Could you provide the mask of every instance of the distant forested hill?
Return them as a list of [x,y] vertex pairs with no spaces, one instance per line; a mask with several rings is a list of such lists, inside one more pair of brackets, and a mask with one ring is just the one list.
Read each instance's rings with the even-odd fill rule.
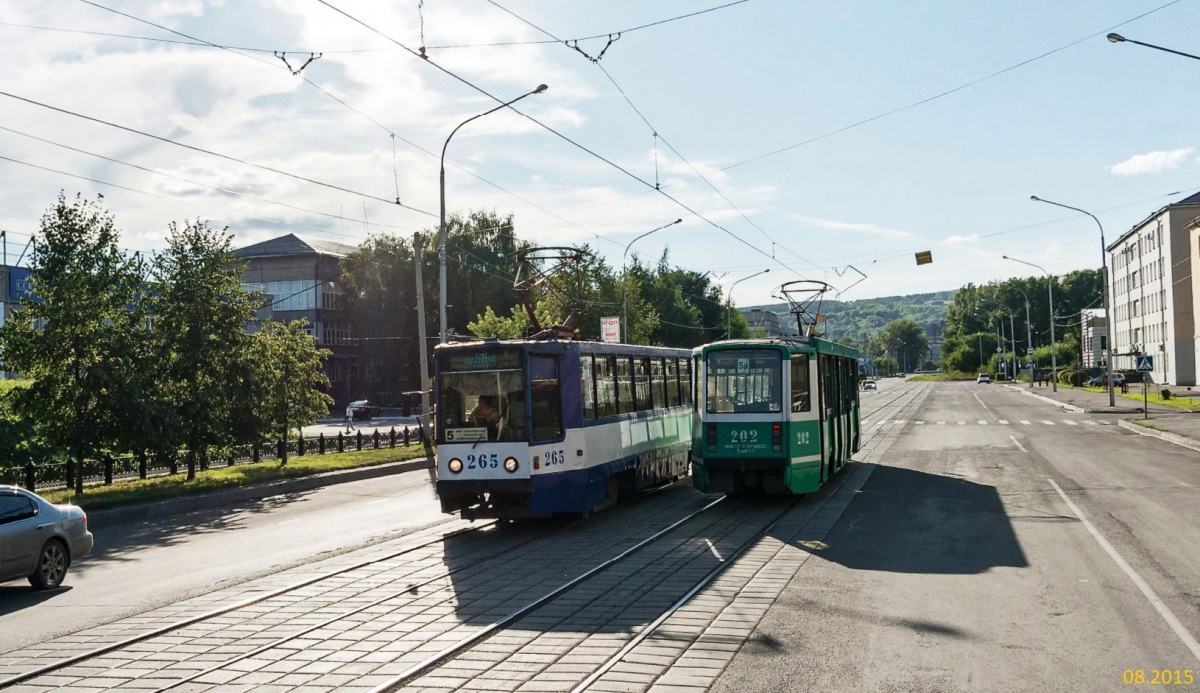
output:
[[[843,302],[826,300],[819,311],[827,317],[823,332],[827,337],[836,341],[860,343],[879,332],[889,323],[897,319],[910,318],[923,328],[927,336],[940,336],[944,330],[946,307],[954,298],[956,290],[933,293],[886,297]],[[777,313],[782,324],[794,332],[796,323],[786,304],[773,304],[750,307]]]

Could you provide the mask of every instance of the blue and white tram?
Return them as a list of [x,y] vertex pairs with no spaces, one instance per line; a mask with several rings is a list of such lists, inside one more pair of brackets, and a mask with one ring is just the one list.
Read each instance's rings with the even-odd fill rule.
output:
[[506,519],[562,513],[586,513],[614,505],[619,495],[686,476],[691,438],[691,366],[689,350],[594,342],[485,340],[477,342],[439,345],[435,349],[436,376],[437,490],[443,513],[458,512],[467,519],[490,517]]

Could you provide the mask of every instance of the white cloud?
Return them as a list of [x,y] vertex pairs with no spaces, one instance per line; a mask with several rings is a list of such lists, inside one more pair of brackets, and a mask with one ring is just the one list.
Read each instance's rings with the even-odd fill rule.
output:
[[787,214],[788,218],[798,222],[826,229],[845,231],[896,238],[918,238],[917,234],[906,231],[868,223],[849,222],[816,218],[793,214]]
[[1166,151],[1154,151],[1144,154],[1135,155],[1122,162],[1106,167],[1109,172],[1115,175],[1137,175],[1149,173],[1159,173],[1163,171],[1177,168],[1183,163],[1185,159],[1195,151],[1194,146]]

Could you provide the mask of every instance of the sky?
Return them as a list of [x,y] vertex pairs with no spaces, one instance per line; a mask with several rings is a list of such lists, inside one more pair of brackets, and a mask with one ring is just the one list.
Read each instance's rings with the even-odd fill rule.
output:
[[[1109,243],[1163,206],[1200,190],[1199,61],[1104,37],[1111,31],[1142,42],[1192,53],[1200,9],[1196,0],[1011,2],[844,0],[835,3],[788,0],[394,0],[8,0],[0,6],[0,218],[8,264],[14,263],[59,195],[103,196],[129,250],[162,250],[170,223],[198,218],[231,230],[239,247],[288,233],[357,245],[370,234],[435,232],[439,214],[439,158],[445,146],[447,213],[485,210],[513,216],[518,237],[541,246],[587,246],[618,270],[631,257],[710,273],[740,306],[779,302],[781,284],[821,280],[838,300],[932,292],[1041,273],[1002,256],[1031,262],[1054,274],[1101,266],[1100,230],[1087,215],[1029,200],[1031,194],[1094,213]],[[518,102],[454,129],[468,119],[525,94]],[[932,251],[933,263],[916,265],[919,251]]]

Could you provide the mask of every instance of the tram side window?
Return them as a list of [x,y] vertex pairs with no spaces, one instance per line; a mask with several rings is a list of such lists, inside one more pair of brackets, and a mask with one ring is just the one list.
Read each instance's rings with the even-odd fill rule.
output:
[[556,439],[562,436],[561,398],[559,384],[557,359],[549,356],[530,356],[529,365],[531,388],[531,440],[535,441]]
[[807,354],[797,354],[792,356],[791,365],[791,411],[796,412],[807,412],[811,410],[809,374],[809,358]]
[[594,362],[597,406],[596,413],[599,418],[617,415],[616,362],[616,356],[597,356]]
[[665,408],[668,404],[666,389],[666,380],[663,362],[661,358],[650,359],[650,368],[651,388],[653,393],[654,405],[655,408]]
[[593,355],[580,355],[580,388],[584,420],[596,419],[597,415],[595,397]]
[[831,359],[828,355],[818,355],[818,365],[820,384],[820,404],[822,415],[830,408],[835,396],[834,392],[831,389],[833,385],[833,377]]
[[[673,358],[669,358],[665,360],[666,375],[667,403],[668,407],[674,407],[679,406],[681,401],[680,390],[681,385],[680,381],[679,362]],[[691,385],[685,383],[683,387],[688,387]],[[686,366],[686,359],[683,364]]]
[[651,393],[651,375],[650,358],[634,358],[635,404],[638,411],[648,410],[654,407],[653,397]]
[[622,414],[635,412],[633,384],[633,363],[631,358],[626,356],[616,357],[616,372],[618,413]]

